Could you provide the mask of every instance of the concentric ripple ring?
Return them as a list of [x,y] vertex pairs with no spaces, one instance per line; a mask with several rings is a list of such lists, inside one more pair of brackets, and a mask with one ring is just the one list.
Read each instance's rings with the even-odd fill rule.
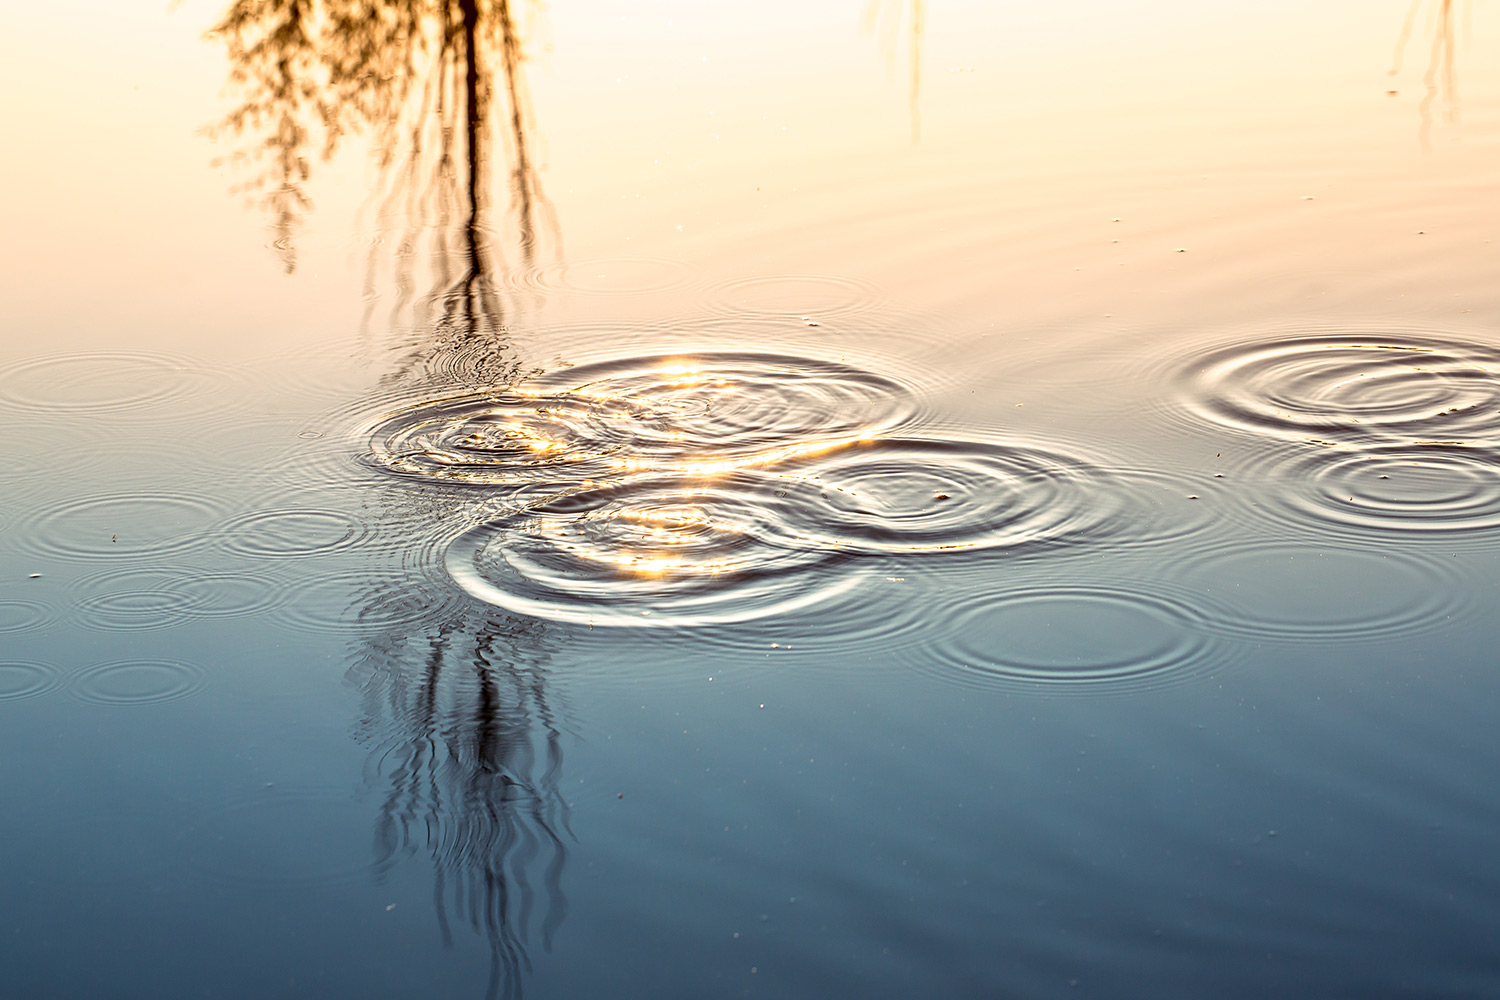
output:
[[827,565],[838,554],[795,531],[790,510],[825,501],[817,484],[756,469],[741,469],[715,476],[644,475],[615,486],[575,490],[538,505],[526,516],[503,517],[473,525],[448,543],[445,564],[452,579],[472,597],[515,613],[589,625],[672,626],[739,622],[813,605],[857,584],[860,576]]
[[970,682],[1034,688],[1049,687],[1090,691],[1151,686],[1210,671],[1232,660],[1230,645],[1206,631],[1204,611],[1181,598],[1102,583],[1033,586],[995,592],[966,594],[944,612],[944,622],[933,650],[938,662]]
[[798,506],[788,512],[794,527],[823,545],[846,552],[873,554],[925,553],[1003,548],[1016,553],[1106,536],[1122,503],[1104,468],[1049,448],[1027,444],[895,438],[866,442],[788,463],[783,471],[818,485],[825,502]]
[[1500,350],[1488,346],[1417,335],[1310,335],[1228,345],[1194,359],[1180,374],[1183,402],[1196,415],[1227,426],[1290,439],[1320,439],[1343,442],[1395,439],[1500,443]]
[[739,352],[688,352],[602,361],[561,370],[537,379],[532,385],[543,390],[555,387],[608,404],[629,405],[631,422],[624,425],[606,410],[592,427],[597,435],[618,441],[637,462],[631,468],[652,468],[658,462],[774,458],[785,450],[829,440],[849,439],[887,433],[913,416],[915,403],[911,388],[896,379],[841,362],[778,354]]
[[1484,537],[1500,543],[1500,453],[1493,449],[1438,443],[1422,443],[1352,448],[1306,445],[1306,450],[1282,462],[1286,486],[1272,493],[1277,505],[1301,520],[1343,535],[1415,541],[1425,539],[1453,540]]

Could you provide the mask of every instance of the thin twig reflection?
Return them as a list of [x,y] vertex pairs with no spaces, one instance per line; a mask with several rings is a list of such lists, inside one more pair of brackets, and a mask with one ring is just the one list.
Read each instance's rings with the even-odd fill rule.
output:
[[[1429,149],[1434,107],[1441,101],[1446,106],[1445,121],[1452,125],[1459,120],[1459,103],[1455,57],[1456,45],[1456,19],[1453,0],[1438,0],[1433,15],[1433,28],[1427,67],[1423,75],[1424,95],[1419,105],[1421,123],[1419,134],[1423,150]],[[1395,77],[1401,73],[1406,49],[1413,33],[1418,16],[1425,5],[1424,0],[1412,0],[1396,45],[1390,76]],[[1470,9],[1465,5],[1466,15]]]

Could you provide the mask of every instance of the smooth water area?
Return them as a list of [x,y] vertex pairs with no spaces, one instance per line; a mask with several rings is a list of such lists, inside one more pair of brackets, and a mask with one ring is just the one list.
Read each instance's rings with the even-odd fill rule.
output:
[[1500,504],[1499,69],[1495,10],[1461,2],[989,5],[916,0],[724,9],[687,4],[197,3],[171,9],[114,4],[16,11],[0,44],[4,123],[0,355],[0,853],[0,995],[8,997],[1491,997],[1500,993],[1499,739]]

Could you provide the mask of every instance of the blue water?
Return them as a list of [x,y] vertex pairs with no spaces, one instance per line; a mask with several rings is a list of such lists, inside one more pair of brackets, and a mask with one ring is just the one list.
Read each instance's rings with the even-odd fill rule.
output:
[[[1429,461],[1431,423],[1460,418],[1478,450],[1489,425],[1434,393],[1484,390],[1469,369],[1410,394],[1406,382],[1435,379],[1392,350],[1362,361],[1395,387],[1359,397],[1387,426],[1339,425],[1319,372],[1365,339],[1266,339],[1243,355],[1288,357],[1293,377],[1256,386],[1196,382],[1175,428],[1251,457],[1187,473],[1078,459],[1098,442],[942,434],[913,379],[780,357],[703,356],[724,375],[691,387],[627,384],[615,395],[378,396],[288,418],[252,435],[260,469],[213,479],[138,446],[206,401],[176,376],[74,418],[74,433],[117,438],[139,486],[110,474],[107,450],[88,488],[60,496],[9,472],[3,684],[6,870],[12,995],[877,995],[1487,995],[1495,982],[1494,713],[1500,690],[1490,666],[1493,497],[1444,478],[1437,494],[1405,487],[1406,510],[1326,508],[1301,463]],[[818,401],[843,379],[861,388],[860,406],[925,426],[909,439],[898,421],[848,441],[853,404],[829,405],[829,448],[780,454],[777,420],[794,446],[815,438]],[[548,464],[493,429],[544,411],[562,459]],[[25,415],[27,379],[46,368],[14,366],[6,372],[7,406]],[[1335,444],[1313,444],[1281,431],[1306,413]],[[69,460],[36,446],[18,464]],[[639,560],[665,551],[672,564],[640,573]]]
[[[680,259],[644,240],[569,258],[532,157],[545,130],[495,63],[483,98],[523,114],[480,120],[457,46],[432,53],[443,98],[417,122],[367,75],[342,111],[430,174],[377,170],[354,252],[299,249],[312,210],[271,175],[268,267],[296,274],[285,302],[256,303],[243,273],[216,276],[226,315],[171,322],[133,312],[97,341],[7,330],[0,368],[0,803],[0,997],[79,997],[1454,997],[1500,996],[1497,613],[1500,575],[1500,334],[1488,323],[1478,248],[1389,252],[1390,281],[1416,281],[1443,309],[1377,302],[1355,282],[1315,307],[1269,292],[1287,259],[1212,256],[1253,214],[1194,222],[1178,253],[1171,177],[1082,224],[1061,209],[1058,240],[970,196],[994,186],[979,160],[905,160],[920,185],[872,175],[857,192],[813,192],[794,230],[725,228]],[[838,267],[757,266],[749,243],[815,241]],[[1052,299],[1087,248],[1149,277],[1088,275]],[[288,348],[250,350],[213,324],[233,321]],[[1318,210],[1291,194],[1267,227]],[[469,43],[497,46],[513,28],[487,21]],[[862,235],[871,218],[903,230],[889,245]],[[447,158],[401,145],[415,123]],[[1353,211],[1340,209],[1340,246],[1358,247]],[[265,318],[307,308],[290,334]],[[875,283],[873,259],[910,273]],[[308,154],[282,131],[268,149]],[[1450,310],[1449,279],[1475,309]]]

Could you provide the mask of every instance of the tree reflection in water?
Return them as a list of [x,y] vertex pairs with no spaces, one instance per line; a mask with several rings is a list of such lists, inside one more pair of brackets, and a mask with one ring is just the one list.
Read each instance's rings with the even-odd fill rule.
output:
[[[1433,14],[1433,25],[1427,67],[1423,75],[1424,95],[1419,107],[1421,121],[1420,140],[1424,150],[1429,148],[1434,106],[1441,100],[1446,106],[1445,120],[1451,124],[1457,122],[1459,110],[1455,56],[1455,15],[1453,0],[1437,0]],[[1395,77],[1401,73],[1405,52],[1421,10],[1426,6],[1424,0],[1412,0],[1397,43],[1390,76]]]
[[519,997],[530,965],[528,941],[531,928],[538,928],[543,949],[548,949],[567,911],[562,879],[570,838],[568,805],[561,792],[562,729],[549,693],[546,643],[540,623],[492,615],[456,619],[372,641],[355,660],[347,675],[365,696],[358,735],[370,748],[371,780],[386,787],[376,834],[377,863],[382,870],[408,856],[426,854],[433,865],[435,907],[445,943],[451,945],[454,917],[466,922],[488,942],[492,958],[488,996]]
[[[405,352],[386,381],[440,381],[445,388],[504,385],[519,376],[506,336],[497,270],[505,266],[497,247],[502,229],[524,267],[533,261],[539,215],[551,219],[532,157],[532,123],[524,88],[522,10],[508,0],[236,0],[209,34],[226,48],[236,105],[215,130],[241,143],[234,157],[252,172],[244,187],[272,217],[278,252],[288,273],[296,269],[296,237],[312,202],[307,190],[316,163],[331,158],[350,135],[364,134],[374,151],[379,178],[366,206],[399,232],[391,276],[396,289],[391,326],[411,326]],[[445,942],[451,944],[454,922],[468,923],[487,943],[492,957],[489,996],[520,997],[533,933],[547,949],[567,910],[561,882],[571,836],[567,804],[561,796],[562,732],[549,686],[543,626],[478,609],[452,614],[452,596],[415,580],[399,589],[363,593],[356,600],[368,619],[400,607],[399,619],[423,624],[389,631],[359,647],[347,676],[364,696],[357,736],[369,749],[370,780],[385,789],[376,833],[377,871],[414,856],[426,856],[434,871],[434,904]],[[386,516],[404,539],[440,534],[456,498],[415,493],[386,495]],[[508,223],[498,231],[488,222],[492,135],[500,134],[511,203]],[[372,248],[367,279],[372,293],[381,263]]]
[[[367,135],[380,173],[369,200],[381,223],[399,230],[392,276],[396,290],[391,325],[402,326],[408,310],[417,331],[405,369],[428,372],[438,358],[460,354],[479,365],[471,380],[501,381],[515,373],[500,363],[504,312],[495,274],[503,265],[488,216],[493,133],[502,136],[511,204],[510,234],[522,265],[529,266],[536,252],[539,217],[555,235],[556,225],[540,185],[533,157],[533,125],[523,77],[525,18],[534,8],[504,0],[236,0],[209,34],[226,48],[236,106],[214,129],[215,136],[237,136],[242,145],[230,158],[252,170],[244,186],[272,216],[277,248],[288,273],[296,269],[296,236],[312,204],[308,189],[315,162],[331,158],[350,134]],[[418,296],[418,262],[431,266],[431,291]],[[373,292],[380,256],[372,249],[368,292]]]

